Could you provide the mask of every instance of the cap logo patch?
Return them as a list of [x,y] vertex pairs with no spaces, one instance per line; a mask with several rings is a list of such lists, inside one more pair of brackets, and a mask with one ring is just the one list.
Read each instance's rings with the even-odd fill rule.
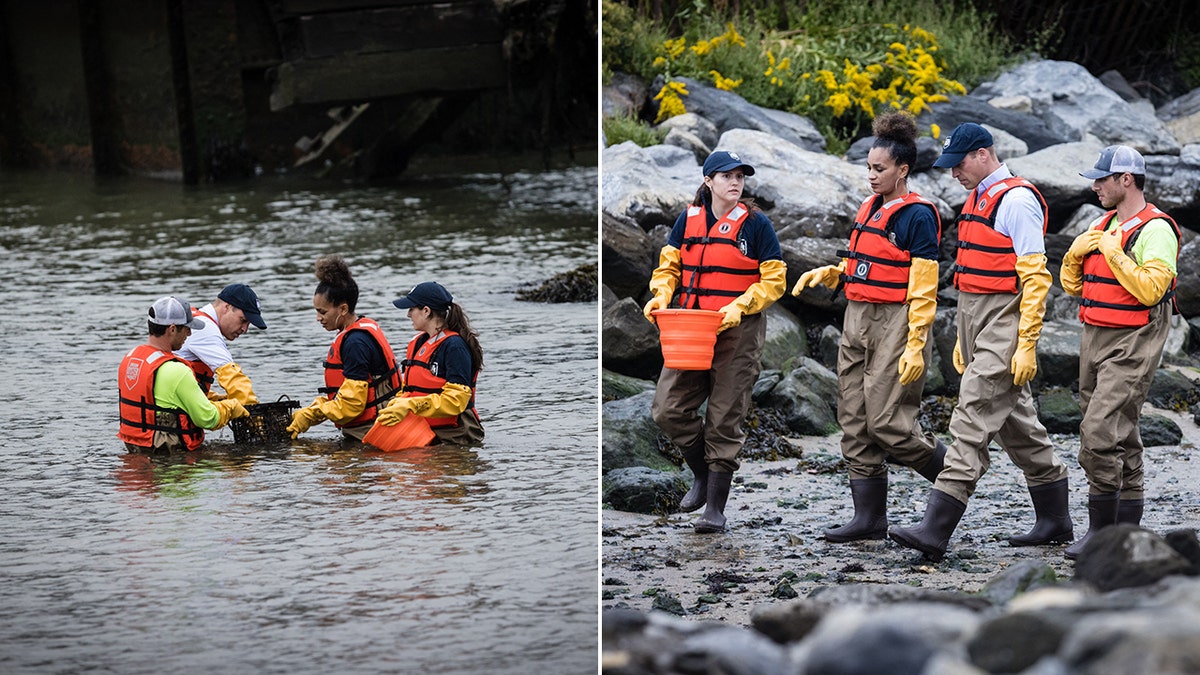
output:
[[951,143],[951,137],[947,137],[943,142],[943,150],[948,149]]
[[737,153],[733,152],[729,152],[729,157],[734,161],[739,162],[741,161],[740,157]]

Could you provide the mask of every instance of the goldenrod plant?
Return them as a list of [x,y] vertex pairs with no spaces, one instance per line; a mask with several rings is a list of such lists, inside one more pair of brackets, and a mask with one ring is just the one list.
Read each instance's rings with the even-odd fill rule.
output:
[[[846,3],[835,0],[810,0],[803,16],[792,18],[788,28],[768,27],[749,17],[728,21],[694,12],[665,22],[639,16],[628,7],[610,0],[603,0],[604,73],[623,70],[662,84],[653,94],[656,107],[655,124],[686,111],[687,89],[678,78],[688,77],[737,94],[754,104],[807,116],[825,135],[830,152],[839,153],[854,139],[869,132],[870,122],[878,113],[900,108],[919,115],[933,103],[966,93],[966,89],[1010,62],[1004,41],[988,33],[988,20],[969,8],[955,8],[930,0],[913,0],[900,8],[875,2]],[[904,22],[898,11],[921,18],[922,23]],[[920,131],[937,139],[942,131],[932,126]],[[669,25],[679,34],[670,34]]]

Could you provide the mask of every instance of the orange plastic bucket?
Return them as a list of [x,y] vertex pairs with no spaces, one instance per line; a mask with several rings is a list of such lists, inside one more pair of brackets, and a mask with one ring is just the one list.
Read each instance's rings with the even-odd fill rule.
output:
[[429,445],[435,440],[436,436],[426,419],[417,415],[410,413],[403,418],[400,422],[392,426],[384,426],[376,422],[364,437],[364,442],[386,452],[390,452]]
[[724,316],[718,311],[694,309],[666,309],[652,311],[660,331],[660,341],[665,367],[682,370],[707,370],[711,367],[718,328]]

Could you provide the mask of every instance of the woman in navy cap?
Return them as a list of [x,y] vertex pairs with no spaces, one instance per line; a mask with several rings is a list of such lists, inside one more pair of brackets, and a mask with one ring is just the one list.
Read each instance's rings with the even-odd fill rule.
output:
[[407,310],[407,315],[417,333],[409,342],[402,365],[402,393],[379,414],[379,424],[387,426],[395,425],[410,413],[426,418],[439,441],[461,445],[476,444],[482,441],[484,433],[475,405],[476,380],[483,363],[482,349],[465,313],[445,288],[436,282],[423,282],[412,288],[407,295],[394,301],[395,307]]
[[324,363],[325,385],[311,405],[296,411],[288,429],[294,439],[313,425],[328,419],[341,429],[345,436],[361,441],[372,426],[380,409],[397,391],[400,383],[399,368],[392,349],[379,325],[371,319],[357,315],[355,310],[359,294],[358,288],[345,261],[340,256],[327,256],[316,262],[316,275],[319,281],[313,299],[318,321],[326,330],[337,332]]
[[[750,405],[750,392],[761,368],[760,357],[765,338],[766,321],[761,313],[786,291],[786,268],[772,223],[755,205],[742,196],[746,178],[756,172],[734,152],[716,151],[703,164],[703,181],[691,205],[677,218],[649,285],[653,297],[644,307],[645,318],[654,322],[653,311],[670,307],[713,310],[723,313],[710,371],[665,369],[660,373],[651,413],[657,424],[679,448],[694,477],[692,486],[679,505],[683,513],[706,508],[693,527],[697,533],[716,533],[726,529],[724,510],[745,436],[741,426]],[[702,418],[697,411],[707,399],[707,414]]]

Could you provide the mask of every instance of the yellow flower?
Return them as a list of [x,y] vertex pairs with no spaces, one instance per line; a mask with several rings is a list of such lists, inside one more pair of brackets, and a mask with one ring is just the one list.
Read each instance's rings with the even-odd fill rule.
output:
[[733,23],[731,22],[727,24],[727,32],[721,37],[728,41],[730,45],[735,45],[743,47],[746,47],[746,43],[744,39],[736,30]]
[[686,45],[686,38],[680,37],[680,38],[667,40],[663,43],[663,47],[667,54],[669,59],[674,60],[678,58],[684,52]]
[[940,139],[940,127],[935,122],[930,128],[932,138],[936,139]]
[[743,81],[742,79],[736,80],[724,77],[716,70],[709,70],[714,79],[714,84],[719,90],[731,91],[738,87]]
[[699,56],[703,56],[711,52],[717,41],[715,38],[713,41],[702,41],[698,42],[690,48],[692,52]]
[[657,69],[662,68],[667,65],[667,58],[660,56],[655,58],[653,63],[653,67]]
[[655,124],[686,112],[685,107],[680,97],[681,94],[687,95],[686,86],[678,82],[667,82],[653,99],[660,102],[659,110],[655,120]]

